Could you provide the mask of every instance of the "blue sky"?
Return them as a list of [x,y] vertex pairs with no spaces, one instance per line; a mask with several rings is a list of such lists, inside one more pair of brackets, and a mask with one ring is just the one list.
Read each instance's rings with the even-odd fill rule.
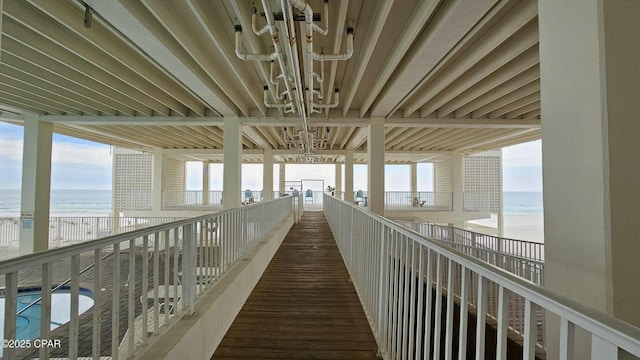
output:
[[[111,146],[54,134],[52,154],[52,189],[111,189],[112,183]],[[541,148],[541,140],[503,148],[503,171],[504,191],[542,191]],[[21,182],[21,171],[23,127],[0,122],[0,189],[19,189]],[[324,179],[324,187],[330,185],[335,187],[334,165],[302,165],[287,168],[286,180],[311,179]],[[386,166],[385,177],[386,190],[391,191],[409,190],[409,167],[400,165]],[[242,177],[242,188],[260,190],[262,186],[262,165],[244,164],[242,173],[252,175]],[[418,191],[432,190],[432,167],[427,164],[420,164],[418,171]],[[201,174],[201,165],[191,162],[187,167],[188,189],[201,189],[201,178],[197,174]],[[366,165],[356,165],[354,169],[354,189],[366,189]],[[211,189],[221,189],[222,181],[218,167],[222,165],[212,165]],[[321,186],[319,182],[309,182],[305,185],[313,188]],[[274,184],[278,184],[278,172],[276,167]]]

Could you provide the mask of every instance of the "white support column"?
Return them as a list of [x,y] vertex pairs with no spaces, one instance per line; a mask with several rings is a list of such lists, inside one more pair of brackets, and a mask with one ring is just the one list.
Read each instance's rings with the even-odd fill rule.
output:
[[286,164],[284,163],[280,163],[279,166],[279,190],[280,194],[288,193],[288,189],[285,189],[286,166]]
[[153,213],[162,211],[163,207],[163,202],[164,164],[164,155],[161,150],[157,152],[153,153],[152,164],[153,169],[152,188],[152,209]]
[[241,174],[242,152],[242,125],[238,117],[224,117],[224,124],[223,153],[224,160],[223,189],[223,209],[227,209],[236,208],[241,206]]
[[371,212],[384,216],[384,209],[385,191],[384,187],[385,167],[385,145],[384,122],[384,118],[372,118],[369,127],[367,144],[368,166],[368,207]]
[[210,181],[209,177],[210,169],[209,167],[210,163],[209,161],[203,161],[202,187],[202,199],[203,205],[207,205],[210,203],[209,199],[210,185]]
[[262,193],[263,197],[263,201],[273,200],[273,150],[264,150],[263,157],[263,191]]
[[342,185],[342,164],[338,163],[336,164],[335,165],[335,196],[340,197],[340,195],[342,191],[343,186]]
[[345,184],[344,189],[345,193],[344,200],[348,202],[354,202],[353,174],[354,166],[353,150],[347,150],[345,154],[345,170],[344,168],[345,176]]
[[453,212],[463,212],[464,178],[463,174],[464,170],[463,155],[457,151],[452,154],[451,169],[452,192],[453,198]]
[[[640,327],[640,313],[637,309],[640,297],[640,268],[638,257],[640,253],[640,168],[637,164],[640,157],[639,127],[640,109],[640,73],[637,68],[640,58],[640,47],[636,46],[640,25],[637,20],[640,9],[640,1],[567,0],[563,1],[539,0],[540,53],[542,118],[545,252],[545,288]],[[586,346],[575,345],[576,351]],[[559,345],[550,343],[552,350]],[[583,358],[583,354],[576,354],[576,358]]]
[[417,163],[411,163],[410,166],[410,190],[412,194],[412,196],[417,196],[417,191],[418,193],[417,186]]
[[22,174],[19,254],[23,255],[48,249],[49,223],[52,147],[53,124],[42,122],[34,115],[26,115],[24,119],[24,132]]

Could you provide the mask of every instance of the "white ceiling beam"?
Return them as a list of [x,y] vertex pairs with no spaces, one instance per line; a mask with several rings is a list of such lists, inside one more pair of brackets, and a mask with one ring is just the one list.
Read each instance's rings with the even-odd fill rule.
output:
[[[53,2],[46,0],[30,0],[33,5],[58,21],[79,37],[111,57],[147,82],[148,83],[138,83],[143,86],[141,90],[149,96],[178,114],[187,115],[189,110],[184,103],[175,99],[186,93],[176,83],[173,78],[169,79],[167,74],[157,68],[152,59],[151,63],[145,54],[130,46],[126,40],[113,36],[111,29],[98,18],[93,21],[90,28],[86,28],[82,22],[77,20],[84,15],[84,9],[69,2]],[[189,98],[190,105],[195,106],[194,111],[199,111],[202,115],[205,107]]]
[[[506,114],[522,107],[523,106],[528,105],[532,103],[540,101],[540,93],[536,91],[525,96],[523,96],[518,99],[514,99],[510,102],[503,106],[491,112],[488,116],[491,118],[496,118],[501,117]],[[510,118],[509,116],[505,118]]]
[[[132,115],[136,112],[143,113],[151,113],[150,109],[139,102],[126,95],[123,91],[130,90],[130,87],[92,65],[78,58],[53,44],[46,45],[34,34],[27,32],[22,35],[32,48],[17,42],[9,36],[5,39],[4,46],[5,55],[3,63],[25,74],[24,76],[31,78],[30,82],[50,84],[56,87],[64,89],[81,97],[86,104],[92,106],[106,114],[117,114]],[[76,59],[68,62],[44,55],[36,46],[49,47],[49,56],[56,56],[52,53],[60,52]],[[13,23],[6,20],[5,27],[11,27]],[[66,65],[74,63],[73,67]],[[34,41],[29,40],[33,35]],[[83,70],[84,64],[88,68]],[[108,82],[102,82],[103,79]]]
[[[526,85],[538,80],[540,76],[539,69],[539,64],[535,65],[494,87],[487,86],[485,81],[476,85],[465,93],[464,96],[460,96],[439,109],[440,116],[445,117],[465,117],[469,115],[474,111],[484,106],[500,99]],[[494,76],[499,76],[503,77],[506,75],[500,71],[491,75],[487,79],[489,83],[493,83],[490,78]]]
[[65,124],[63,125],[55,125],[54,130],[58,129],[58,133],[84,139],[90,139],[93,141],[120,146],[126,146],[127,148],[142,149],[150,149],[155,148],[150,144],[145,142],[138,138],[132,138],[129,136],[120,136],[94,128],[81,127],[71,124]]
[[85,0],[85,3],[95,10],[113,26],[142,50],[155,60],[175,77],[187,85],[192,92],[199,95],[203,101],[213,109],[223,115],[236,115],[236,109],[230,105],[216,89],[212,89],[209,84],[205,81],[176,55],[167,46],[162,40],[155,36],[151,31],[126,9],[120,1],[114,0]]
[[242,129],[243,134],[247,137],[262,149],[271,149],[274,145],[268,141],[259,130],[255,127],[243,126]]
[[[411,101],[415,95],[420,96],[425,90],[429,90],[435,77],[439,77],[438,87],[442,87],[453,81],[474,66],[484,57],[492,52],[508,39],[519,31],[523,25],[533,20],[537,15],[537,5],[536,1],[519,2],[501,1],[488,12],[466,35],[462,40],[456,44],[420,82],[417,86],[411,89],[407,96],[395,105],[392,112],[404,106],[406,101]],[[405,115],[410,115],[409,111],[404,110]],[[436,93],[442,90],[440,88]]]
[[347,94],[342,101],[343,116],[346,116],[364,75],[366,69],[370,61],[390,12],[395,0],[385,0],[383,1],[378,1],[372,21],[364,39],[363,46],[357,61],[357,65],[350,82],[349,82]]
[[[411,114],[420,109],[421,113],[428,114],[437,110],[442,106],[474,85],[478,84],[490,75],[513,62],[522,55],[531,53],[530,49],[535,48],[537,51],[538,37],[538,30],[537,23],[533,22],[517,34],[474,65],[472,71],[463,72],[459,67],[455,67],[457,70],[438,78],[431,82],[424,92],[417,93],[404,107],[405,114]],[[500,79],[491,79],[493,83],[487,86],[495,87],[511,77],[505,76]],[[520,66],[520,73],[539,61],[538,56],[533,63],[529,62]]]
[[396,69],[396,74],[387,85],[371,109],[372,116],[387,117],[400,107],[404,99],[414,94],[416,87],[420,87],[442,60],[447,58],[447,54],[451,54],[456,45],[467,41],[478,23],[494,6],[498,0],[489,0],[467,1],[457,0],[455,1],[445,1],[429,22],[423,36],[417,40],[417,44],[413,45],[415,50],[410,50],[402,60],[402,66]]
[[510,92],[490,102],[485,105],[474,110],[470,113],[472,118],[476,118],[484,116],[502,107],[507,105],[512,102],[523,97],[540,91],[540,83],[539,78]]
[[540,133],[538,129],[525,129],[517,131],[510,131],[500,136],[493,136],[486,140],[481,142],[477,142],[454,150],[459,151],[463,151],[482,148],[489,144],[499,144],[502,142],[506,142],[514,138],[532,133],[532,132],[536,132]]
[[[189,7],[187,3],[182,1],[144,0],[142,2],[150,13],[164,26],[167,32],[171,35],[206,74],[206,76],[214,82],[244,115],[249,115],[249,106],[245,101],[245,96],[241,95],[244,91],[238,89],[237,84],[243,85],[243,78],[238,78],[223,65],[228,62],[223,52],[223,60],[218,62],[219,58],[216,51],[218,47],[216,43],[212,44],[212,40],[207,32],[199,31],[203,28],[196,25],[201,25],[203,20],[198,14],[198,10],[193,7]],[[254,96],[257,89],[251,89]],[[234,49],[229,43],[229,50]]]
[[442,0],[436,0],[432,1],[419,1],[417,6],[412,13],[393,48],[389,53],[381,72],[376,75],[375,84],[369,89],[360,109],[360,116],[363,118],[378,95],[391,76],[398,68],[401,62],[408,50],[414,43],[415,39],[419,36],[421,30],[432,16],[434,11],[438,8]]
[[368,136],[368,128],[366,127],[360,127],[355,131],[346,145],[346,149],[356,149],[359,147],[367,140]]
[[[44,115],[41,120],[53,123],[72,123],[78,125],[205,125],[214,126],[223,124],[223,117],[191,117],[169,116],[62,116]],[[433,128],[540,128],[540,119],[518,119],[514,120],[500,119],[465,119],[443,118],[389,118],[385,120],[385,126],[392,127]],[[369,126],[369,118],[309,118],[307,123],[311,126],[319,126],[340,127]],[[240,118],[244,126],[294,126],[299,125],[298,117],[273,117],[269,118],[249,117],[250,118]]]
[[540,100],[537,100],[512,111],[508,112],[505,116],[505,118],[510,119],[516,118],[520,116],[529,112],[534,111],[541,108],[541,105]]
[[80,36],[41,12],[33,9],[26,1],[12,1],[5,3],[6,15],[39,35],[40,41],[44,40],[56,44],[97,67],[111,76],[129,85],[131,94],[136,94],[136,98],[149,109],[139,111],[150,115],[152,111],[165,115],[169,113],[169,107],[152,98],[147,94],[148,88],[148,82],[106,53],[85,41]]

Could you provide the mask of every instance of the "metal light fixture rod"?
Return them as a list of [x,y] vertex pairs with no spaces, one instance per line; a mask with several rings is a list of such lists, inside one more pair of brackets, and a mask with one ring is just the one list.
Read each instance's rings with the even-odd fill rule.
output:
[[290,2],[287,0],[281,0],[281,5],[284,17],[287,21],[284,22],[283,29],[287,38],[289,39],[289,45],[292,53],[290,59],[293,66],[294,79],[296,86],[296,93],[298,97],[298,101],[297,103],[304,133],[303,139],[306,149],[307,156],[311,156],[313,145],[308,135],[309,133],[309,129],[307,121],[307,113],[305,104],[303,91],[304,87],[300,75],[300,63],[297,50],[297,45],[295,29],[295,25],[292,8]]

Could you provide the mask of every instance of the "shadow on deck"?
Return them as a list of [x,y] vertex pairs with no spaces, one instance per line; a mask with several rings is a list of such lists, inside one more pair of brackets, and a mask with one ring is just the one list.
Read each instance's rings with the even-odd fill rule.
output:
[[376,359],[377,345],[323,212],[307,212],[303,216],[302,221],[294,226],[289,233],[211,359],[237,358],[241,357],[257,359],[263,358],[318,359]]

